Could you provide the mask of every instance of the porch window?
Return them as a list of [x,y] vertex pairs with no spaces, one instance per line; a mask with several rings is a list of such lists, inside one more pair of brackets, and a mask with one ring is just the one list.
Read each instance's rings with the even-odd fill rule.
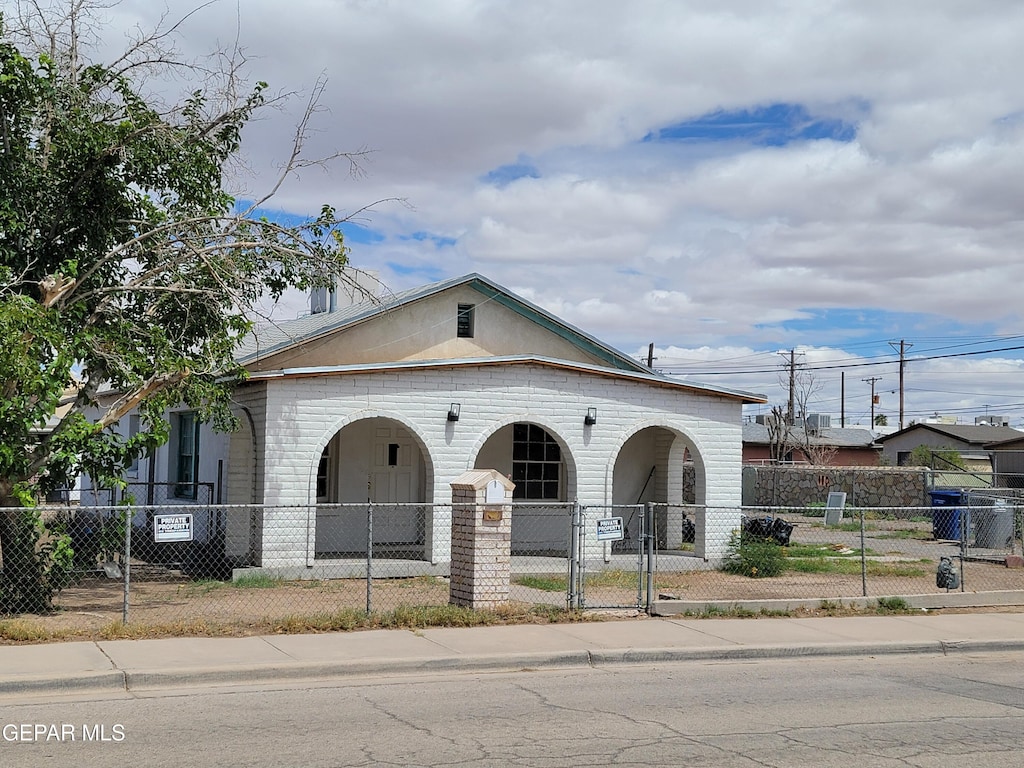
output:
[[331,447],[330,442],[322,454],[318,466],[316,482],[316,496],[318,502],[326,503],[330,501]]
[[528,424],[515,424],[513,428],[513,446],[512,481],[516,484],[512,498],[528,500],[560,500],[561,461],[560,448],[552,436],[539,426]]
[[[128,439],[135,437],[141,430],[141,417],[137,414],[129,414],[129,426]],[[132,461],[128,471],[128,475],[137,477],[140,465],[140,459],[137,455]]]
[[177,448],[176,484],[174,490],[174,496],[178,498],[197,499],[197,483],[199,464],[199,423],[194,412],[184,412],[177,415],[178,438]]
[[474,323],[475,305],[471,304],[459,304],[457,318],[457,337],[462,338],[474,338]]

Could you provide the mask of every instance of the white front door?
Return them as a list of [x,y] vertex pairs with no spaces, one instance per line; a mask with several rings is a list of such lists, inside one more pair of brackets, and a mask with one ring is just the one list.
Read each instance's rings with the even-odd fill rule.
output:
[[379,426],[375,428],[369,489],[369,498],[376,504],[385,505],[376,509],[373,524],[373,538],[376,543],[415,543],[423,540],[423,517],[421,508],[409,506],[399,506],[389,509],[388,504],[409,504],[418,500],[419,490],[419,449],[407,431],[399,426]]

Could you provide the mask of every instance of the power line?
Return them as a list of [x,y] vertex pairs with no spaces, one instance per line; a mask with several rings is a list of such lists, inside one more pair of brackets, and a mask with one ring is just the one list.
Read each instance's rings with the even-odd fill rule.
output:
[[[907,363],[975,356],[1011,351],[1016,351],[1024,349],[1024,344],[1002,348],[936,355],[925,355],[908,358]],[[881,365],[893,365],[899,362],[898,358],[883,361],[820,365],[808,364],[803,366],[804,370],[809,370],[813,371],[876,366]],[[726,375],[778,373],[778,367],[770,369],[765,369],[734,371],[712,371],[677,373],[672,375],[713,376]]]

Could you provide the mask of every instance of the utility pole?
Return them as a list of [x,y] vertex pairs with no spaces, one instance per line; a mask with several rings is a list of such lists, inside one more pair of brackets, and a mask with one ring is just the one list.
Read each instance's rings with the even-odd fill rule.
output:
[[[899,345],[899,352],[900,356],[899,365],[899,427],[901,431],[904,426],[904,385],[905,351],[914,345],[907,345],[905,341],[901,339]],[[890,346],[896,349],[895,342],[889,342]]]
[[652,341],[649,345],[647,359],[647,368],[653,368],[654,354],[654,344]]
[[845,371],[841,371],[841,415],[840,424],[841,428],[845,428]]
[[789,359],[789,387],[787,413],[787,422],[790,426],[794,424],[794,410],[795,388],[795,349],[791,349]]
[[875,424],[875,406],[878,401],[875,391],[875,383],[881,380],[881,377],[873,377],[861,380],[867,383],[870,383],[871,387],[871,428],[873,428]]

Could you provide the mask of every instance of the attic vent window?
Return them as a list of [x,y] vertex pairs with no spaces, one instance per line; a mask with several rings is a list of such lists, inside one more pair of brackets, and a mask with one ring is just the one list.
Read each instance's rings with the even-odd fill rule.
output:
[[457,318],[457,336],[460,338],[474,338],[474,315],[475,305],[471,304],[459,304]]

